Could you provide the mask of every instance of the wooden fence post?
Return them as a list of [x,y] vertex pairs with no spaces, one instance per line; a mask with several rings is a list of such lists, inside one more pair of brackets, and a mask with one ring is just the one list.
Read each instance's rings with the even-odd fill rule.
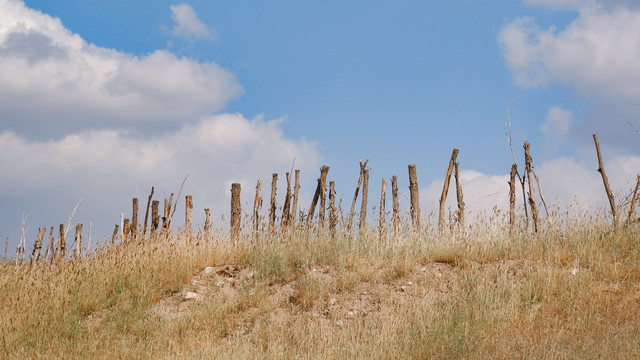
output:
[[335,188],[335,182],[330,180],[329,187],[329,225],[331,236],[334,236],[336,228],[337,222],[337,213],[335,205],[335,195],[336,197]]
[[534,231],[537,232],[539,231],[539,215],[535,199],[535,190],[533,184],[531,180],[532,166],[532,158],[530,155],[530,145],[526,139],[524,144],[525,156],[525,166],[526,176],[528,181],[529,187],[529,191],[528,198],[532,213],[532,217],[534,225]]
[[64,224],[60,224],[59,231],[59,238],[58,245],[56,253],[56,258],[64,258],[65,256],[66,248],[65,239]]
[[636,220],[636,202],[638,198],[638,193],[640,186],[640,174],[638,174],[637,177],[637,181],[632,197],[629,208],[627,221],[628,223],[637,221]]
[[252,212],[253,222],[253,228],[254,236],[257,237],[259,232],[260,219],[259,215],[259,211],[262,205],[261,189],[262,183],[262,179],[257,179],[256,191],[254,201],[253,214]]
[[456,194],[458,206],[458,210],[457,219],[459,228],[464,230],[465,216],[465,204],[463,198],[463,194],[460,176],[460,166],[459,162],[455,162],[455,171],[454,173],[456,185]]
[[50,232],[46,248],[44,259],[49,259],[49,255],[53,257],[54,248],[53,250],[53,244],[54,240],[53,235],[54,228],[53,225],[50,229]]
[[80,260],[82,248],[82,232],[83,224],[79,222],[76,226],[75,241],[75,261],[76,261]]
[[231,215],[230,219],[231,235],[231,241],[236,245],[238,238],[241,228],[241,202],[240,198],[241,190],[241,184],[237,183],[232,183],[231,192]]
[[282,211],[281,225],[281,229],[285,229],[288,226],[289,220],[291,216],[290,212],[291,200],[291,185],[290,172],[286,172],[285,177],[286,177],[287,187],[286,194]]
[[298,197],[300,186],[300,178],[299,173],[300,175],[300,170],[295,169],[295,179],[294,192],[292,202],[292,213],[291,222],[292,226],[295,226],[296,221],[298,212]]
[[39,228],[35,243],[30,259],[30,264],[32,265],[39,260],[41,254],[42,242],[44,235],[46,231],[46,227],[41,227],[43,228]]
[[510,229],[510,233],[513,233],[515,225],[515,202],[516,198],[515,189],[516,174],[517,170],[517,165],[513,163],[510,172],[509,189],[510,214],[509,219]]
[[416,168],[416,164],[412,164],[408,166],[409,175],[409,179],[410,185],[409,184],[410,193],[411,211],[411,215],[413,227],[416,231],[420,230],[420,215],[419,192],[417,179]]
[[138,230],[138,223],[139,203],[139,199],[137,198],[133,198],[132,203],[132,208],[131,229],[130,227],[131,235],[131,241],[135,241],[137,236]]
[[186,195],[185,198],[185,224],[186,230],[190,235],[192,232],[192,216],[193,202],[192,195]]
[[360,187],[363,180],[364,172],[364,170],[369,160],[367,160],[363,163],[364,162],[360,161],[360,173],[357,185],[354,196],[352,201],[351,208],[349,215],[347,229],[347,233],[349,233],[351,229],[354,212],[357,199]]
[[211,228],[212,224],[211,225],[210,210],[209,208],[205,208],[204,210],[205,214],[205,219],[204,230],[205,232],[209,232]]
[[131,239],[129,239],[130,227],[130,219],[126,218],[124,220],[124,224],[122,230],[123,242],[127,242]]
[[596,148],[599,167],[597,171],[601,173],[607,196],[610,204],[612,216],[613,216],[614,225],[617,225],[617,216],[615,204],[615,200],[610,188],[608,180],[604,168],[597,134],[594,133],[593,136]]
[[147,225],[148,221],[149,209],[152,199],[154,191],[154,187],[152,186],[151,192],[148,198],[145,215],[144,224],[143,234],[146,235],[147,231]]
[[309,208],[307,218],[307,227],[311,227],[312,225],[316,205],[320,196],[321,192],[321,182],[322,182],[321,178],[317,178],[317,184],[312,201]]
[[276,198],[277,182],[278,174],[273,172],[272,176],[271,191],[270,205],[269,224],[269,230],[272,234],[275,230],[276,211],[277,209],[276,202]]
[[[118,234],[119,232],[119,226],[117,223],[114,228],[114,230],[112,236],[112,240],[111,244],[114,245]],[[154,233],[153,228],[152,230],[152,236]]]
[[384,234],[385,226],[385,212],[386,190],[386,179],[383,178],[382,181],[381,196],[379,212],[379,239],[382,240]]
[[363,172],[362,193],[362,199],[360,215],[359,228],[359,235],[362,236],[364,235],[366,228],[367,203],[368,199],[368,190],[369,170],[365,168]]
[[157,235],[158,230],[159,226],[160,217],[159,214],[159,200],[153,200],[152,205],[152,214],[151,231],[151,235]]
[[323,231],[325,223],[325,218],[326,196],[326,183],[327,175],[329,170],[329,166],[324,165],[321,167],[320,186],[320,203],[318,217],[318,227],[320,234]]
[[394,233],[397,232],[399,225],[399,207],[398,194],[397,177],[395,174],[392,178],[392,207],[393,211],[392,220]]
[[444,183],[442,193],[439,202],[440,207],[439,207],[438,230],[441,233],[444,229],[444,222],[445,224],[444,216],[446,201],[447,196],[454,165],[459,151],[458,149],[454,148],[451,157],[447,170]]

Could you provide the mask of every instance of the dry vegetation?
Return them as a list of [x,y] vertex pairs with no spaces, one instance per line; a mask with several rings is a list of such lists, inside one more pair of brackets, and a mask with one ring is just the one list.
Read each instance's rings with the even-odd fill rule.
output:
[[233,246],[223,230],[189,236],[186,231],[100,248],[78,261],[37,262],[34,266],[3,263],[0,272],[0,358],[211,358],[254,359],[271,358],[352,358],[577,359],[640,358],[640,227],[632,226],[614,227],[601,216],[558,216],[538,234],[525,230],[510,234],[501,216],[484,217],[463,233],[455,231],[437,235],[431,222],[420,233],[404,230],[380,238],[375,228],[362,237],[300,229],[271,234],[263,230],[257,239],[247,232]]

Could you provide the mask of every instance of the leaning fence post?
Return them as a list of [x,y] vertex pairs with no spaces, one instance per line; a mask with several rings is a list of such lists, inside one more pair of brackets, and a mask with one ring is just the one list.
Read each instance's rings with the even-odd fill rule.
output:
[[272,234],[275,230],[276,210],[277,209],[276,202],[277,181],[278,175],[277,173],[272,173],[271,194],[270,201],[269,224],[269,230]]
[[442,193],[439,202],[440,207],[439,207],[438,230],[441,233],[444,229],[444,222],[445,224],[444,216],[447,194],[448,196],[448,190],[450,185],[450,181],[453,170],[459,150],[454,147],[451,157],[447,170],[444,182]]
[[393,215],[392,220],[394,233],[397,232],[399,225],[399,205],[398,196],[397,177],[395,174],[392,178],[392,201]]
[[43,228],[39,228],[39,230],[32,253],[30,260],[30,263],[33,264],[39,260],[41,254],[42,242],[44,235],[46,231],[46,227],[41,227]]
[[151,203],[154,191],[154,187],[152,186],[151,192],[148,198],[148,200],[146,208],[144,223],[143,234],[146,235],[147,231],[147,225],[149,212],[149,208]]
[[527,180],[528,180],[529,188],[528,200],[532,211],[532,216],[534,224],[534,231],[537,232],[539,231],[539,215],[535,199],[535,190],[533,184],[531,180],[532,168],[532,158],[530,155],[530,145],[526,139],[524,144],[525,156],[525,168]]
[[593,136],[596,148],[599,167],[597,171],[601,173],[601,174],[607,195],[610,205],[614,223],[614,225],[617,225],[617,217],[615,204],[615,200],[611,191],[607,177],[604,168],[597,134],[594,133]]
[[411,211],[411,215],[413,227],[416,231],[420,229],[420,215],[419,192],[417,179],[416,168],[416,164],[412,164],[408,166],[409,176],[410,185],[409,186],[410,191]]
[[363,178],[364,174],[364,170],[369,160],[367,159],[364,163],[360,160],[360,172],[358,181],[354,196],[352,202],[348,220],[347,231],[349,233],[351,229],[354,212],[357,199],[359,191]]
[[635,221],[636,221],[635,217],[636,206],[636,202],[638,198],[638,193],[640,186],[640,174],[637,175],[637,180],[635,188],[632,197],[629,208],[627,222],[629,223]]
[[454,174],[456,183],[456,191],[458,207],[458,214],[457,218],[459,227],[464,230],[465,210],[465,204],[463,198],[463,194],[460,175],[460,166],[459,162],[455,162],[455,170]]
[[516,178],[517,166],[516,164],[512,164],[510,175],[510,179],[508,183],[509,185],[509,194],[510,210],[509,215],[510,233],[513,233],[515,225],[515,199],[516,201],[515,184]]
[[237,183],[232,183],[231,192],[231,218],[230,216],[231,238],[234,244],[236,243],[241,229],[241,203],[240,198],[241,188],[241,184]]

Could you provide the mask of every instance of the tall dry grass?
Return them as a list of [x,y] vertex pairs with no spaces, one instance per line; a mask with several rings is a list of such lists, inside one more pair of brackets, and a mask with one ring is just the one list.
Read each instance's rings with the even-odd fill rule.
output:
[[[365,236],[323,233],[302,229],[276,233],[245,234],[233,245],[224,231],[192,236],[180,230],[161,237],[100,248],[78,261],[41,262],[34,266],[3,263],[0,272],[0,358],[227,358],[231,359],[310,358],[565,359],[640,358],[640,227],[632,226],[611,227],[603,215],[556,214],[538,235],[524,229],[509,234],[502,213],[479,217],[468,229],[437,234],[432,219],[421,232],[409,232],[407,223],[395,234],[391,231],[381,238],[372,226]],[[185,300],[188,292],[197,294],[194,300]]]

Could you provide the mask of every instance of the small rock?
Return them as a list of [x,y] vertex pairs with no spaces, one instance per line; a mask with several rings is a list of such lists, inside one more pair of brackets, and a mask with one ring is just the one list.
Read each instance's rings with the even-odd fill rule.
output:
[[186,292],[185,295],[185,300],[190,300],[198,298],[199,295],[197,293],[193,292]]
[[215,268],[213,267],[207,267],[204,269],[204,273],[208,275],[209,275],[215,272]]
[[407,284],[409,286],[413,286],[413,282],[412,281],[408,281]]
[[222,287],[225,283],[225,281],[223,280],[221,280],[217,282],[216,285],[218,287]]
[[336,304],[337,300],[337,299],[332,297],[332,298],[329,299],[329,304],[332,305]]

